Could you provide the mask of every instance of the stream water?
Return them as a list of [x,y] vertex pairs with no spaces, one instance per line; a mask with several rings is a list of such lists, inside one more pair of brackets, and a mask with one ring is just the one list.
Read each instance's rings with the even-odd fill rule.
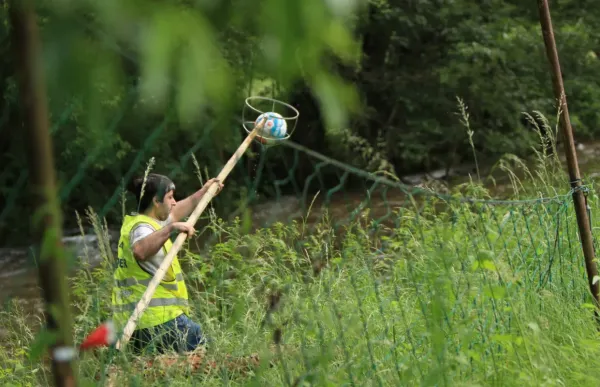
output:
[[[34,314],[42,309],[43,305],[41,300],[37,277],[37,266],[34,258],[29,249],[4,247],[0,249],[0,301],[3,305],[10,300],[17,298],[24,309]],[[300,199],[293,197],[286,197],[274,204],[269,203],[253,206],[252,211],[253,224],[263,224],[266,220],[273,221],[279,220],[285,221],[292,217],[302,217]],[[66,247],[77,253],[81,253],[87,245],[89,265],[93,266],[99,263],[99,252],[97,248],[97,238],[93,235],[80,236],[75,232],[66,232],[64,240]],[[333,219],[347,217],[350,209],[356,208],[365,198],[365,192],[345,192],[343,198],[334,196],[328,204],[328,211]],[[596,161],[600,155],[600,142],[579,146],[578,155],[581,171],[585,175],[591,180],[600,175],[596,169],[600,164]],[[400,191],[389,190],[385,199],[378,195],[372,197],[369,207],[375,214],[380,216],[386,213],[389,207],[397,207],[403,205],[405,199]],[[407,176],[402,180],[417,184],[428,176],[434,178],[442,176],[444,171],[435,171],[430,173],[411,176]],[[507,177],[497,179],[494,192],[500,195],[511,188]],[[313,220],[320,215],[320,202],[316,201],[313,212]],[[118,233],[114,232],[111,236],[114,251],[116,251],[116,242],[118,238]],[[466,181],[468,176],[457,177],[454,182]],[[2,328],[0,328],[0,343],[2,338]]]

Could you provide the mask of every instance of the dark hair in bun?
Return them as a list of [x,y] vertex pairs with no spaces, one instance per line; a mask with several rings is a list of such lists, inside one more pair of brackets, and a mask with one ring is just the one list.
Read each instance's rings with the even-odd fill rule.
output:
[[[138,212],[145,212],[152,204],[153,197],[155,197],[160,201],[162,201],[167,193],[176,189],[174,184],[167,176],[151,173],[146,176],[144,185],[144,177],[138,177],[133,179],[128,183],[127,188],[128,191],[135,195],[137,203]],[[143,197],[142,194],[142,186],[143,188]]]

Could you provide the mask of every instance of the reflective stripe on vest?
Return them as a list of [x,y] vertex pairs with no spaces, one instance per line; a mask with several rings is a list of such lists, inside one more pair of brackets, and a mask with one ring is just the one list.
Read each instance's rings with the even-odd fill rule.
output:
[[[186,307],[189,305],[188,300],[179,298],[152,298],[148,306],[149,307],[181,306]],[[138,301],[133,303],[124,304],[113,307],[114,312],[132,311],[137,307]]]
[[[115,281],[116,286],[120,288],[124,288],[133,286],[137,285],[141,285],[148,286],[152,280],[152,278],[145,279],[127,278],[126,279],[116,280]],[[159,285],[166,289],[177,291],[178,289],[178,283],[172,284],[168,284],[160,283]],[[179,272],[176,276],[176,281],[183,281],[184,279],[183,275]]]

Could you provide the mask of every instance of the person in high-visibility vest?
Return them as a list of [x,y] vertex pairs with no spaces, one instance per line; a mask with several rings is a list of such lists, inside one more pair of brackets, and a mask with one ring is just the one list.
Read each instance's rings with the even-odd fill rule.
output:
[[[219,184],[219,193],[223,186],[217,179],[211,179],[197,192],[178,202],[174,199],[175,185],[168,177],[156,174],[148,174],[144,181],[144,177],[135,179],[128,188],[137,198],[137,212],[125,216],[121,229],[114,275],[114,284],[112,293],[113,321],[119,329],[123,328],[145,291],[156,271],[172,246],[171,237],[183,232],[187,233],[191,238],[195,232],[194,227],[180,221],[189,216],[208,189],[214,183]],[[150,302],[137,323],[130,341],[136,354],[145,349],[154,349],[162,353],[168,350],[180,352],[191,351],[207,342],[200,325],[189,318],[188,293],[179,261],[176,256],[156,290]]]

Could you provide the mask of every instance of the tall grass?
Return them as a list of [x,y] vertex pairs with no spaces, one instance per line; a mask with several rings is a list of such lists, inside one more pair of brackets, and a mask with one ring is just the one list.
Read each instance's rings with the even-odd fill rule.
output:
[[[464,197],[483,199],[491,195],[478,183],[464,184],[445,197],[423,191],[394,212],[394,224],[376,224],[366,211],[342,230],[335,229],[327,213],[309,230],[304,222],[279,223],[245,234],[240,219],[229,224],[213,218],[208,228],[218,239],[204,254],[185,250],[182,258],[191,295],[193,316],[215,343],[198,355],[210,365],[207,370],[148,361],[164,358],[137,358],[127,351],[119,354],[107,349],[84,355],[79,361],[80,379],[95,384],[110,381],[116,385],[258,385],[263,386],[298,385],[421,385],[460,386],[495,385],[561,386],[594,385],[600,381],[600,361],[596,361],[598,332],[594,324],[571,199],[557,184],[568,187],[556,172],[557,162],[541,152],[533,171],[523,166],[527,183],[513,175],[513,188],[521,195],[553,199],[518,201],[464,201]],[[1,366],[0,381],[4,385],[46,385],[51,380],[46,366],[26,359],[36,336],[23,323],[19,309],[3,312],[2,321],[9,321],[10,338],[0,353]],[[76,341],[109,316],[112,257],[105,247],[103,265],[73,278],[74,305],[79,311],[75,329]],[[260,363],[250,369],[232,366],[231,359],[246,357],[255,353]],[[107,238],[106,226],[90,211],[87,218],[103,241]],[[589,204],[596,210],[596,198],[592,191]]]

